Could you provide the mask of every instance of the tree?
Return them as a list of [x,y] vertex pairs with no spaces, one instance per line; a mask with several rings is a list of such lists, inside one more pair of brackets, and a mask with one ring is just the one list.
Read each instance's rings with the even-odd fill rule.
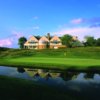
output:
[[71,47],[72,37],[71,35],[67,34],[66,34],[61,37],[62,43],[62,44],[68,46],[66,47]]
[[75,41],[74,41],[71,43],[72,47],[83,47],[85,45],[82,43],[78,40],[77,40]]
[[24,37],[20,37],[18,40],[18,44],[22,50],[24,47],[24,43],[28,40]]
[[48,42],[46,42],[46,48],[48,49],[50,47],[50,43]]
[[87,46],[95,46],[96,44],[96,39],[93,38],[95,37],[89,36],[85,36],[86,41],[85,44]]
[[99,46],[100,46],[100,39],[99,37],[96,41],[96,45]]
[[47,37],[49,41],[50,39],[50,33],[47,33]]

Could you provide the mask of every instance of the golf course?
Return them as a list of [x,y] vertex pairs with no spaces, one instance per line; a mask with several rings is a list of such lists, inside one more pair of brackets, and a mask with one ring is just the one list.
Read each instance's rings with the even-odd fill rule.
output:
[[[63,90],[63,89],[52,86],[50,86],[43,84],[40,82],[32,81],[32,80],[20,79],[12,77],[9,77],[9,75],[15,75],[15,70],[12,70],[11,67],[18,68],[30,68],[49,69],[47,70],[53,69],[64,70],[65,72],[64,77],[66,74],[68,69],[75,70],[81,70],[79,73],[83,70],[85,71],[89,71],[92,72],[89,70],[96,71],[100,71],[100,47],[81,47],[80,48],[76,48],[56,49],[46,49],[42,50],[24,49],[18,49],[4,48],[0,48],[0,59],[1,73],[2,73],[8,70],[2,71],[7,68],[7,67],[11,69],[11,73],[9,72],[6,76],[1,74],[0,79],[0,98],[3,100],[26,100],[30,99],[39,100],[39,99],[46,100],[70,100],[93,100],[98,96],[99,98],[99,92],[100,94],[99,88],[95,88],[95,90],[93,90],[90,87],[88,90],[89,95],[86,94],[87,89],[87,87],[85,93],[84,91],[85,88],[83,89],[78,87],[80,85],[78,85],[74,87],[75,84],[73,82],[72,86],[70,83],[69,85],[71,89],[67,90]],[[40,80],[42,79],[42,81],[45,80],[45,82],[50,82],[50,80],[56,80],[56,78],[49,78],[47,81],[45,78],[40,78]],[[64,81],[64,84],[68,84],[67,81],[65,81],[60,77],[60,81],[61,83],[61,78],[63,82]],[[22,75],[26,73],[22,73],[16,72],[18,76],[18,73],[21,75]],[[92,86],[92,84],[89,80],[88,84],[91,84],[88,86]],[[33,80],[33,73],[33,72],[31,71]],[[78,89],[82,89],[83,91],[79,92],[81,91]],[[85,79],[85,81],[88,81],[88,79]],[[67,80],[68,75],[68,73],[66,78]],[[83,81],[82,85],[84,83]],[[95,86],[94,83],[93,86]],[[60,86],[61,85],[57,86],[60,87]],[[96,93],[96,95],[93,94]],[[70,72],[69,75],[70,77]]]
[[37,50],[32,50],[16,49],[1,49],[0,52],[1,53],[0,56],[0,65],[10,66],[27,67],[31,67],[44,68],[61,69],[67,69],[71,68],[80,69],[94,68],[99,69],[100,65],[100,47],[84,47],[79,48],[70,48],[54,50],[53,49]]

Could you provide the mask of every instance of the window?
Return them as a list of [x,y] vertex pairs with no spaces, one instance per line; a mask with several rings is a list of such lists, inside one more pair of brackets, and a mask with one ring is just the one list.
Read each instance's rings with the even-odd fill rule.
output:
[[60,43],[60,41],[54,40],[52,41],[51,42],[51,43],[56,44]]
[[41,40],[40,43],[45,44],[48,42],[44,40]]
[[27,43],[34,44],[39,43],[36,41],[30,40],[32,41],[30,41]]

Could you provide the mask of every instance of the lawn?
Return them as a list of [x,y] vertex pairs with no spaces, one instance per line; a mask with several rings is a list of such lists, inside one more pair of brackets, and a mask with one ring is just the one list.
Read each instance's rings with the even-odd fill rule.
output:
[[32,67],[47,68],[64,69],[72,68],[81,69],[92,68],[90,67],[100,68],[100,47],[86,47],[84,48],[73,48],[61,49],[55,50],[51,49],[50,51],[50,49],[40,50],[34,50],[14,49],[0,50],[0,65],[10,66],[27,67]]
[[1,66],[2,64],[7,65],[17,66],[21,67],[19,66],[28,67],[34,67],[49,68],[63,69],[67,69],[72,67],[75,68],[79,69],[83,69],[91,67],[98,67],[99,69],[100,64],[100,60],[98,59],[89,59],[75,58],[55,58],[41,57],[23,57],[21,58],[12,58],[4,60],[0,60]]

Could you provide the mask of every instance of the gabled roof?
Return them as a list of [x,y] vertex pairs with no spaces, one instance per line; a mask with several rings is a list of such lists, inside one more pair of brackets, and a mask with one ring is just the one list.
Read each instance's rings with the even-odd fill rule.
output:
[[34,36],[38,41],[41,37],[42,36]]
[[24,45],[31,44],[29,42],[33,41],[38,42],[38,38],[37,40],[34,36],[31,36],[25,43]]
[[42,37],[41,37],[39,41],[48,41],[49,43],[49,40],[44,36]]
[[53,38],[49,41],[61,41],[61,39],[57,36],[56,36],[52,37]]
[[28,41],[34,41],[38,42],[38,39],[36,37],[32,36],[31,36]]

